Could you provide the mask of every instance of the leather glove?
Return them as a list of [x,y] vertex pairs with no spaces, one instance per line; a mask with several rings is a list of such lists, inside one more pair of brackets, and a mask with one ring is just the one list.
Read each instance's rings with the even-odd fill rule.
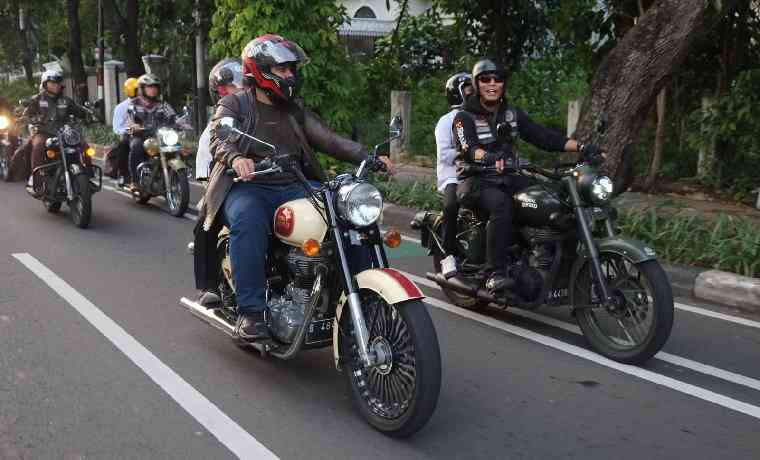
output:
[[603,163],[605,159],[603,155],[604,152],[602,148],[595,144],[581,144],[579,150],[583,161],[592,165],[599,165]]
[[487,151],[481,159],[481,164],[485,166],[492,166],[499,160],[503,159],[504,155],[503,151],[499,150],[500,151]]

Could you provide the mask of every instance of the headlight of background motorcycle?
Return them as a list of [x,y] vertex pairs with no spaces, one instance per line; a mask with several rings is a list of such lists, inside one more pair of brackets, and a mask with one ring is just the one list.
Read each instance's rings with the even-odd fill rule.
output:
[[337,208],[341,216],[357,227],[365,227],[371,225],[377,221],[381,214],[383,206],[382,195],[376,187],[367,183],[354,183],[356,184],[345,185],[340,188],[338,192],[337,203]]
[[0,116],[0,130],[9,128],[10,123],[10,119],[6,116]]
[[170,128],[162,128],[158,130],[158,136],[163,144],[167,146],[173,146],[177,144],[179,140],[179,136],[177,132]]
[[598,204],[606,203],[611,198],[614,184],[610,178],[606,176],[597,176],[591,184],[590,195],[593,201]]

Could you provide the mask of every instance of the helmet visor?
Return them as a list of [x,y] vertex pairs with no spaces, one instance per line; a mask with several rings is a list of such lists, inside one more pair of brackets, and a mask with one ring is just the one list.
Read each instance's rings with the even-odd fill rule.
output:
[[238,62],[229,62],[218,69],[217,79],[224,84],[227,85],[231,84],[239,88],[243,88],[243,72],[242,65]]
[[270,40],[256,42],[252,42],[247,45],[243,53],[243,58],[252,58],[258,63],[266,66],[279,65],[287,63],[295,63],[299,65],[304,65],[309,62],[309,58],[300,46],[293,42],[287,40],[275,42]]

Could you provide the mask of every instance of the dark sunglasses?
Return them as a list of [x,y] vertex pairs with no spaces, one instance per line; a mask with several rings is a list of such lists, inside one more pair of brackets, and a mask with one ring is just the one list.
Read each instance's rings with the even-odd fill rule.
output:
[[493,83],[491,82],[499,83],[503,83],[505,80],[504,76],[500,75],[497,75],[491,74],[489,75],[482,75],[478,77],[478,81],[481,83]]

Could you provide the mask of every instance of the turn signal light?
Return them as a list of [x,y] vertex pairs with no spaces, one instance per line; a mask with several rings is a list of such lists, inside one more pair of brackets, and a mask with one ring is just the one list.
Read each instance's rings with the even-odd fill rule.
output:
[[48,149],[47,151],[46,149],[46,155],[48,159],[53,159],[55,158],[57,154],[56,150],[52,149]]
[[304,254],[310,257],[313,257],[319,254],[320,250],[320,246],[319,242],[313,239],[308,239],[302,243],[302,249]]
[[386,246],[390,248],[397,248],[402,243],[402,238],[400,233],[397,229],[393,228],[386,231],[383,239]]
[[89,157],[94,157],[96,152],[94,148],[93,147],[89,147],[85,150],[85,154]]

